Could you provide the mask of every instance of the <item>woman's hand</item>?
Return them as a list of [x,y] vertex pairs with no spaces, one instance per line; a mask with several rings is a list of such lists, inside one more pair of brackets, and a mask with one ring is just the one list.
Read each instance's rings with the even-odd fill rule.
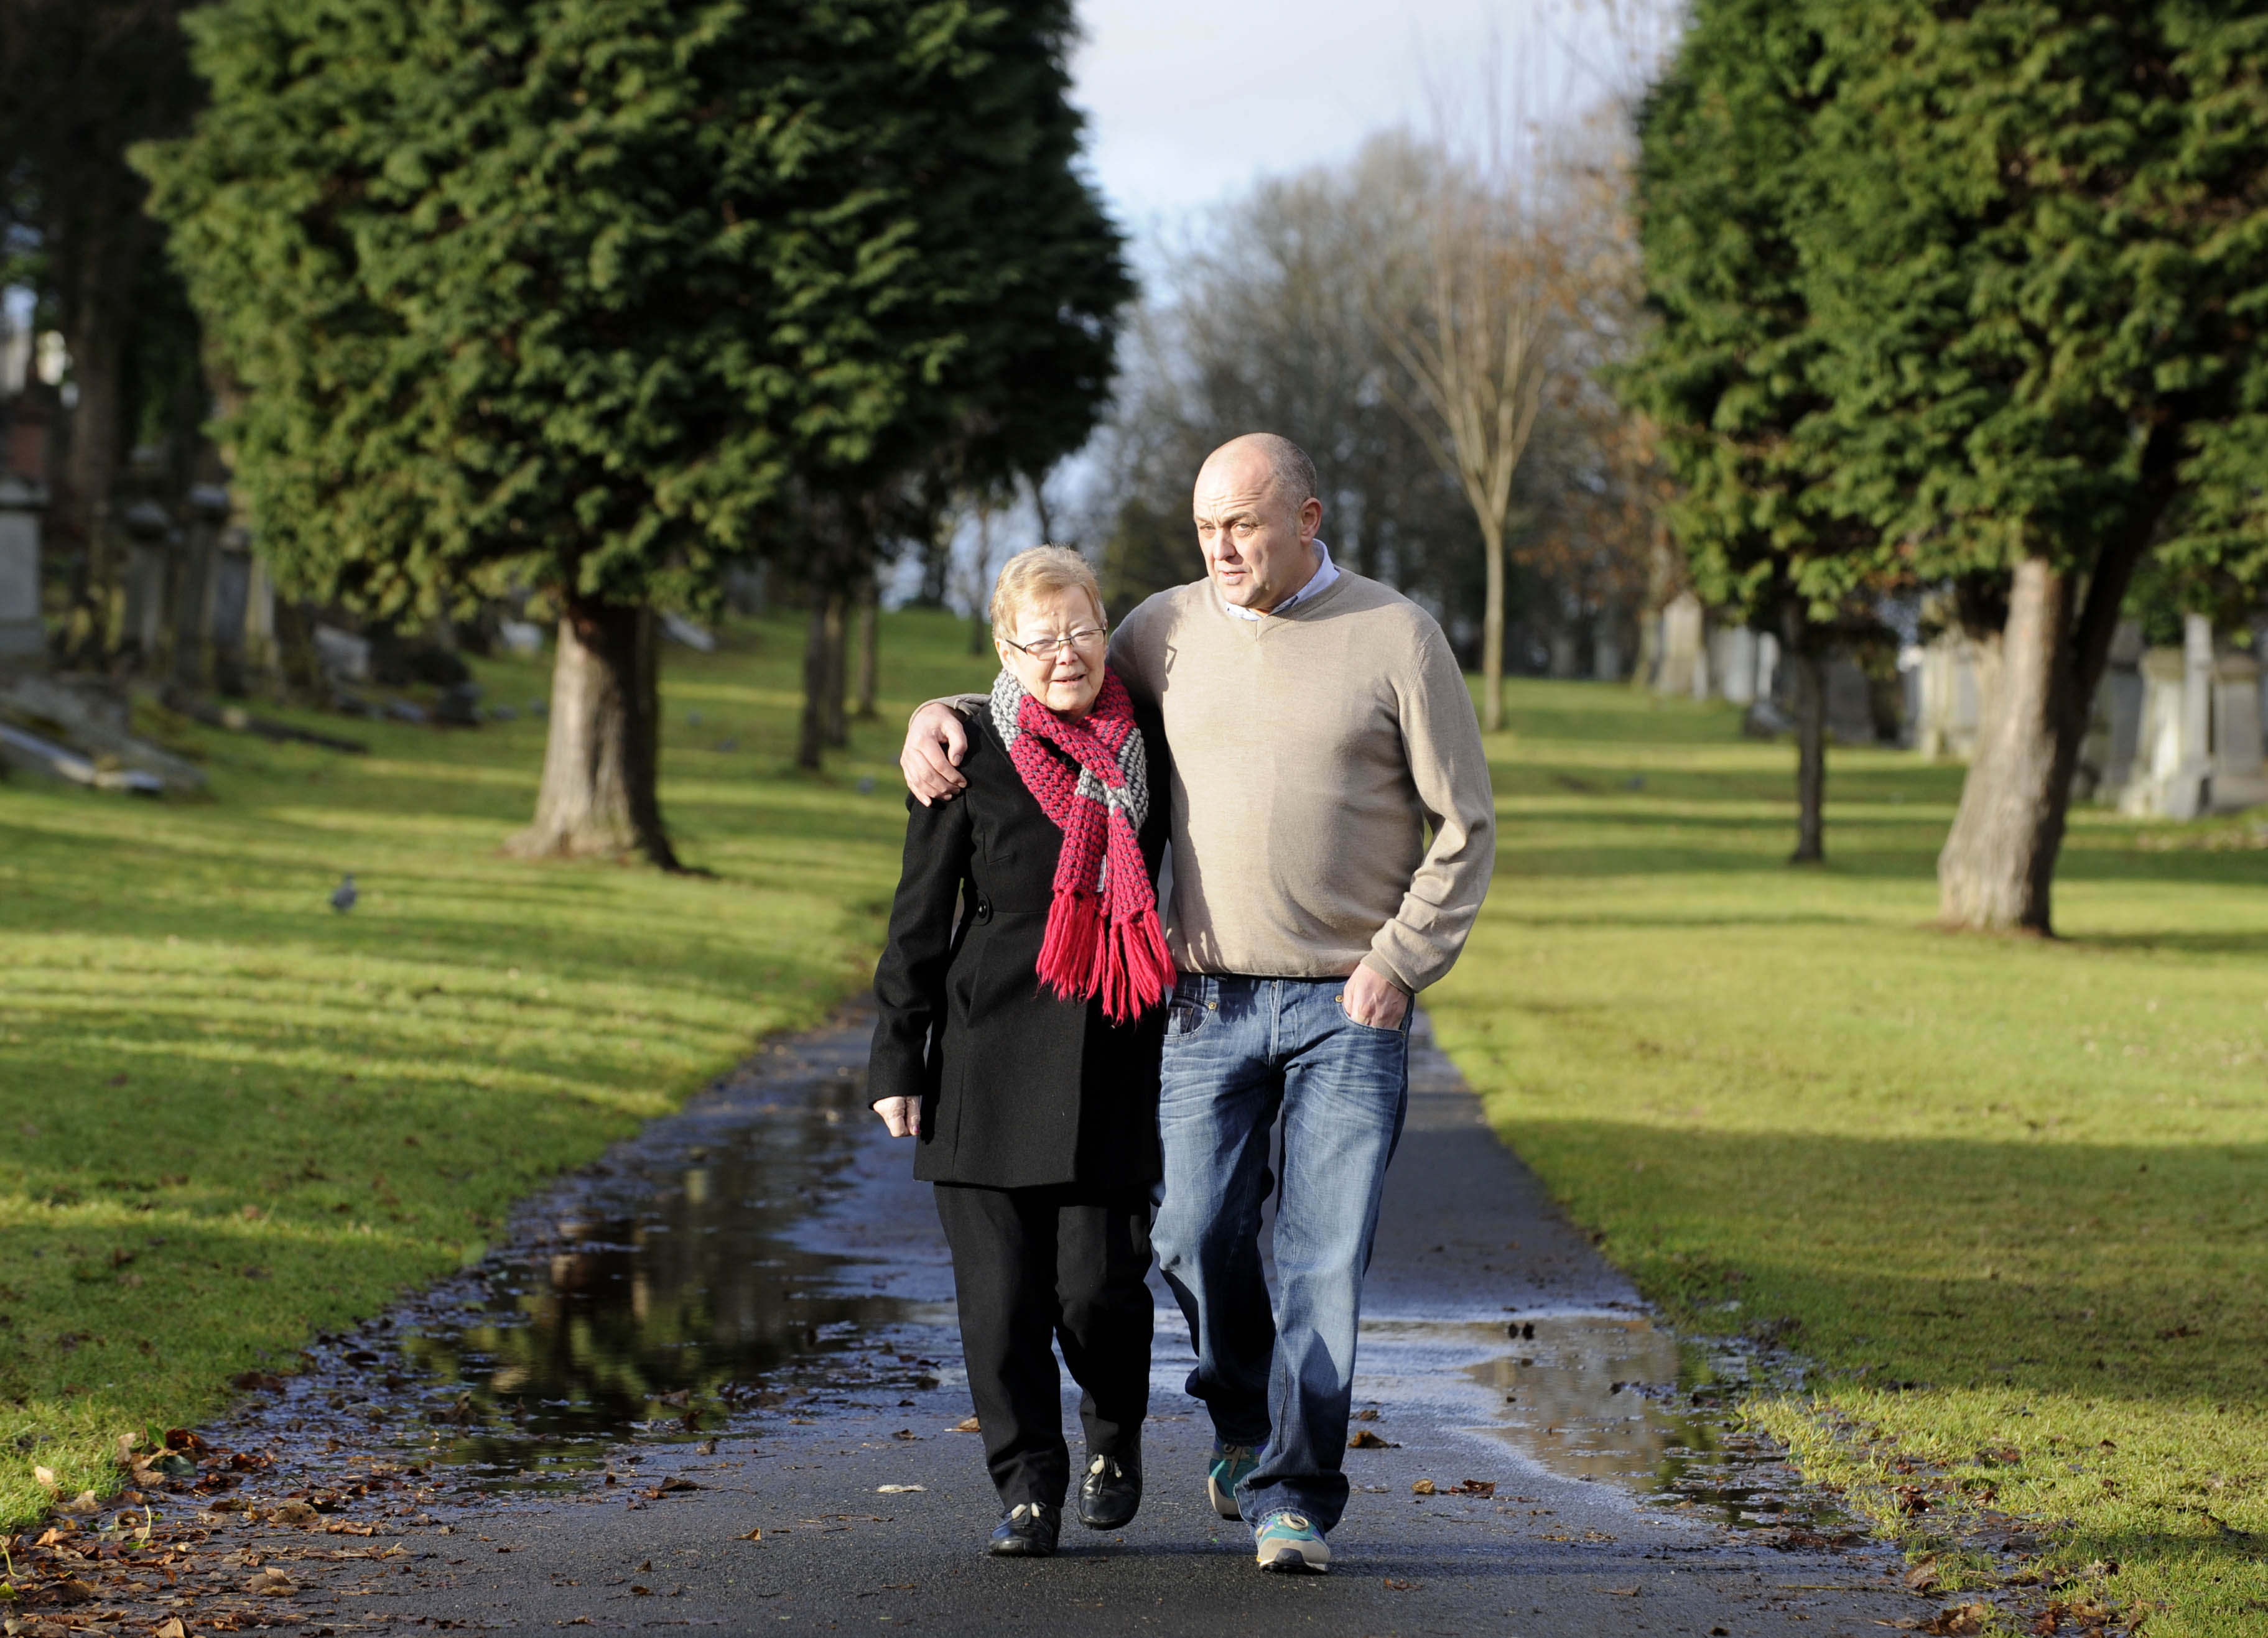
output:
[[871,1107],[883,1121],[890,1135],[894,1137],[916,1136],[920,1133],[920,1101],[916,1098],[895,1097],[878,1099]]

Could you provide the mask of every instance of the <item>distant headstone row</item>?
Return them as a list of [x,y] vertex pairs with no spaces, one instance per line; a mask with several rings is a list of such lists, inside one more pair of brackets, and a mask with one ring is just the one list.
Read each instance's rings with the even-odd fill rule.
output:
[[[2218,643],[2205,616],[2189,615],[2181,646],[2146,647],[2138,622],[2121,623],[2096,696],[2073,792],[2132,815],[2184,819],[2268,804],[2268,747],[2263,745],[2268,707],[2268,621],[2253,631],[2251,650]],[[1901,744],[1931,758],[1970,756],[1987,707],[1988,672],[1975,641],[1954,629],[1897,650],[1898,687],[1889,695],[1850,653],[1831,654],[1826,667],[1828,734],[1844,745]],[[1700,600],[1689,591],[1670,601],[1655,618],[1648,685],[1660,694],[1700,699],[1720,698],[1749,708],[1749,725],[1761,732],[1785,732],[1793,725],[1778,644],[1772,635],[1737,626],[1712,626]]]

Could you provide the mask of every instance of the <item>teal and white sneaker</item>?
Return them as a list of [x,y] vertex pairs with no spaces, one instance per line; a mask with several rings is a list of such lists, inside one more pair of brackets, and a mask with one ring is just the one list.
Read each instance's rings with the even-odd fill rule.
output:
[[1326,1540],[1306,1516],[1287,1510],[1269,1514],[1256,1529],[1256,1561],[1263,1570],[1297,1574],[1327,1574],[1331,1554]]
[[1216,1440],[1207,1480],[1208,1499],[1219,1517],[1237,1521],[1241,1516],[1234,1495],[1235,1487],[1257,1468],[1255,1447],[1223,1443]]

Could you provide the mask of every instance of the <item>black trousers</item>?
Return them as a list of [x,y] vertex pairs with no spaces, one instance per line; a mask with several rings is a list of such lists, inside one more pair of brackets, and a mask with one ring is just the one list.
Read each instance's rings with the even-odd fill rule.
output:
[[938,1210],[952,1252],[964,1357],[990,1473],[1005,1508],[1032,1501],[1061,1507],[1071,1476],[1053,1339],[1083,1393],[1080,1409],[1089,1454],[1136,1458],[1148,1402],[1153,1303],[1144,1280],[1152,1257],[1147,1194],[1107,1195],[1078,1186],[1010,1189],[940,1184],[934,1188]]

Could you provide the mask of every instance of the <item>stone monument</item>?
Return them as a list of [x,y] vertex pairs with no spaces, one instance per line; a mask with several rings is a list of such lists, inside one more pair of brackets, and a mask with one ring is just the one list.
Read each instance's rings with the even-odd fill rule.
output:
[[41,515],[47,500],[43,486],[11,473],[0,474],[0,667],[19,669],[38,664],[46,654],[46,634],[41,614]]

